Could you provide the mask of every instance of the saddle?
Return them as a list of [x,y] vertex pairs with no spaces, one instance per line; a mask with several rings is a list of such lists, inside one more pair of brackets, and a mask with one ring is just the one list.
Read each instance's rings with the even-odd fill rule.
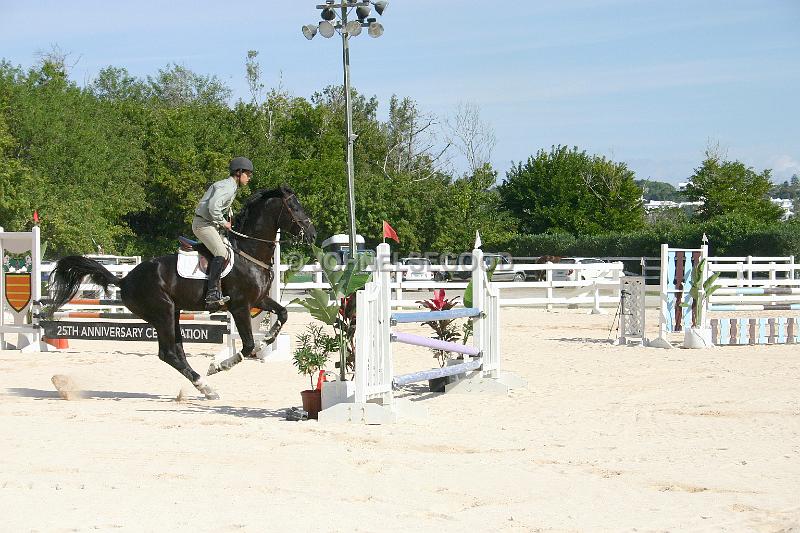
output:
[[[214,257],[203,243],[179,235],[179,249],[177,255],[177,272],[180,277],[191,279],[207,279],[207,270],[209,261]],[[230,243],[226,240],[224,240],[228,252],[226,261],[221,276],[223,278],[231,271],[234,263],[234,254]]]

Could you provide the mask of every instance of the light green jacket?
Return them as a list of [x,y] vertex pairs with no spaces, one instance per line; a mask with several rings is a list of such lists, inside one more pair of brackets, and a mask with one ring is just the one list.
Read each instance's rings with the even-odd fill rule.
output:
[[237,191],[237,184],[234,177],[228,177],[228,178],[218,181],[210,186],[201,199],[195,211],[196,215],[201,217],[208,221],[218,225],[224,224],[225,220],[224,215],[229,210]]

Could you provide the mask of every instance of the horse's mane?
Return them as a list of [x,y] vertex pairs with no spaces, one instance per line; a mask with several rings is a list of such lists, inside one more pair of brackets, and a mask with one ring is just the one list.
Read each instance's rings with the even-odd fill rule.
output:
[[258,210],[262,209],[265,200],[269,198],[279,198],[283,196],[284,192],[283,188],[277,188],[273,189],[262,189],[255,192],[245,201],[243,206],[234,219],[234,229],[241,232],[245,227],[249,219],[254,218]]

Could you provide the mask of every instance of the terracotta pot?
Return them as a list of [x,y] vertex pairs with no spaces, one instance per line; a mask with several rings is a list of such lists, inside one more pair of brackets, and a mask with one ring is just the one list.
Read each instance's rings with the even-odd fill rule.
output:
[[318,419],[318,414],[321,409],[321,390],[305,390],[301,392],[303,408],[308,414],[308,419]]

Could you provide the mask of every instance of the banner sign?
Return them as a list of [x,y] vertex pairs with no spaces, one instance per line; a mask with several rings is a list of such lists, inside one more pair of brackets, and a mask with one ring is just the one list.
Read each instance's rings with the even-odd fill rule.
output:
[[[144,322],[111,322],[41,321],[45,338],[58,339],[132,341],[157,341],[157,332],[153,326]],[[217,324],[193,324],[189,325],[181,324],[180,327],[184,343],[212,343],[219,344],[223,342],[223,335],[228,334],[228,326]]]

